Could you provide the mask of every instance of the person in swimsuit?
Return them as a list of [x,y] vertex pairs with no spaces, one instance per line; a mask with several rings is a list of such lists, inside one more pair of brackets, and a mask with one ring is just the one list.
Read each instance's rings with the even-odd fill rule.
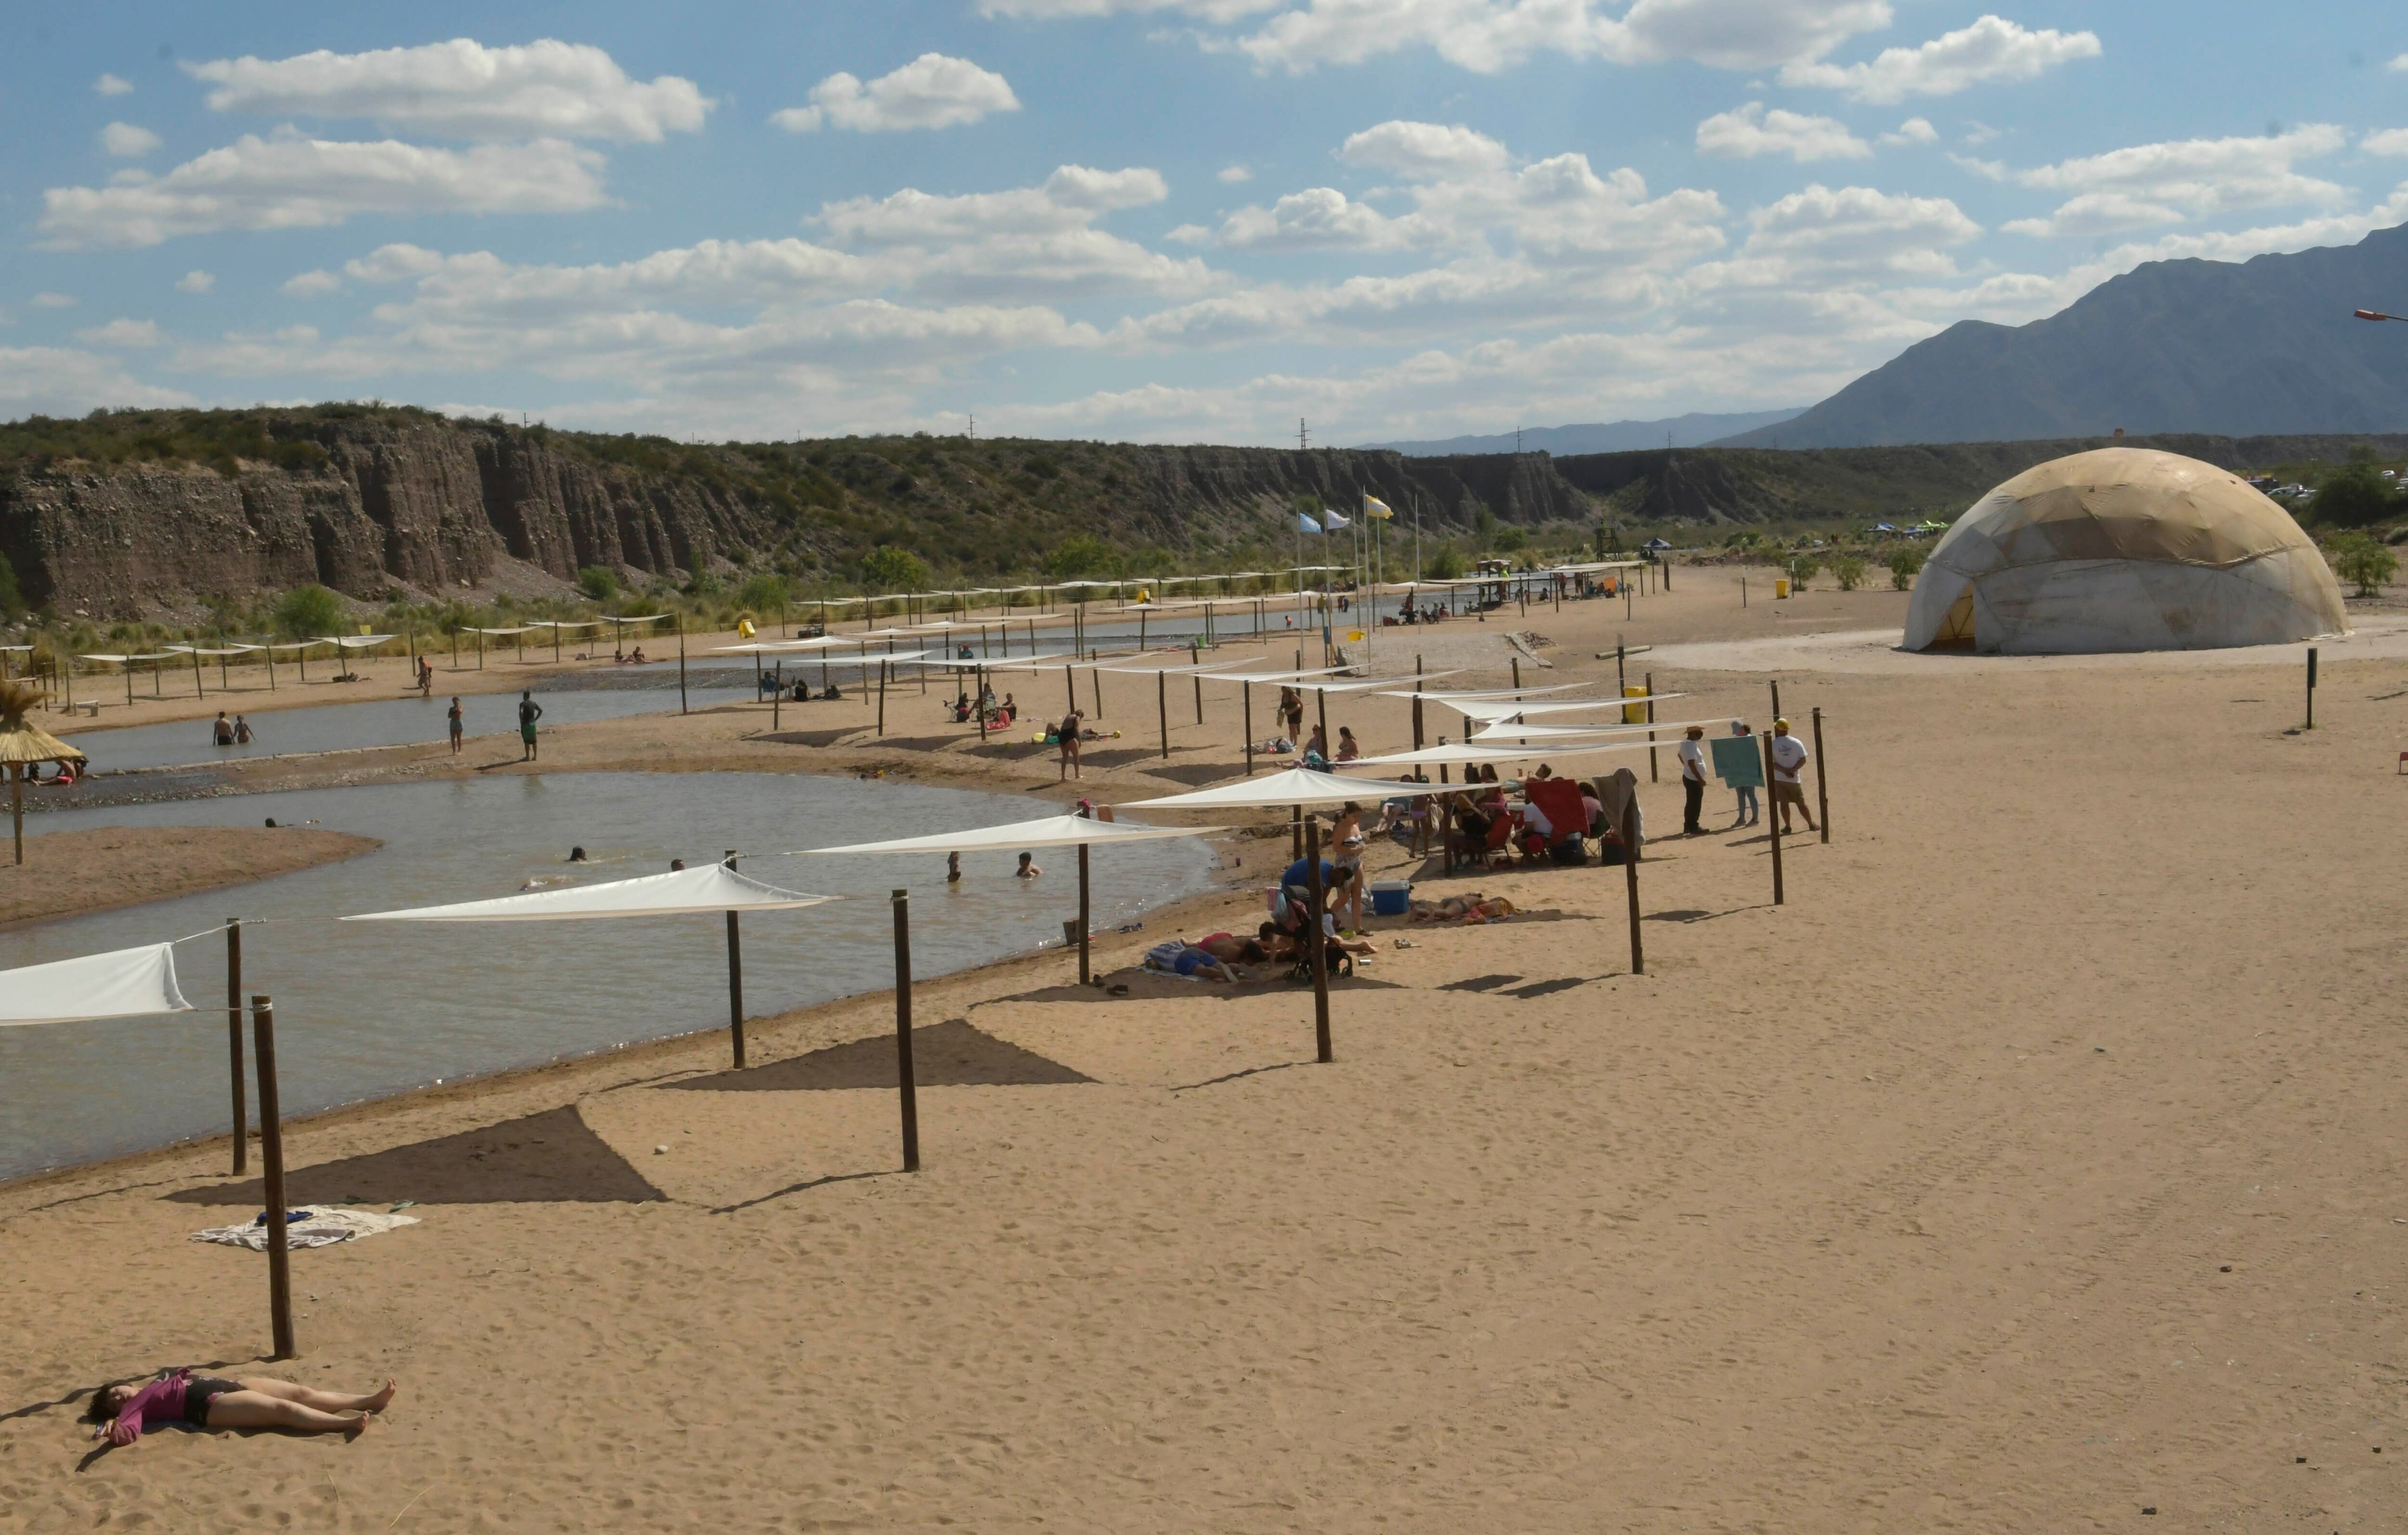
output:
[[452,698],[447,716],[448,720],[450,749],[454,755],[463,751],[464,732],[464,714],[461,699],[456,696]]
[[235,744],[235,736],[232,724],[225,711],[220,710],[212,726],[213,743],[218,746],[224,747]]
[[518,707],[519,726],[523,743],[523,762],[534,760],[538,757],[538,736],[537,722],[543,713],[541,707],[533,702],[531,691],[523,691],[522,700]]
[[1060,756],[1057,782],[1080,775],[1081,735],[1083,727],[1082,716],[1074,708],[1058,724],[1057,733]]
[[234,722],[235,742],[239,745],[250,745],[254,739],[254,733],[244,716],[237,712]]
[[209,1429],[279,1427],[304,1433],[341,1432],[353,1437],[366,1427],[367,1415],[382,1412],[398,1389],[390,1379],[378,1393],[356,1395],[328,1392],[280,1380],[258,1377],[229,1379],[196,1375],[180,1368],[145,1385],[118,1382],[95,1392],[86,1414],[93,1424],[93,1437],[118,1446],[131,1445],[148,1429],[175,1422]]

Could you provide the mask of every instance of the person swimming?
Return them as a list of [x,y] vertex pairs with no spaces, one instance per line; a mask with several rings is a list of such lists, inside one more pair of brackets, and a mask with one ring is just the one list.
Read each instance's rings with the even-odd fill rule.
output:
[[588,861],[587,851],[580,845],[573,846],[567,860],[572,863],[582,863]]

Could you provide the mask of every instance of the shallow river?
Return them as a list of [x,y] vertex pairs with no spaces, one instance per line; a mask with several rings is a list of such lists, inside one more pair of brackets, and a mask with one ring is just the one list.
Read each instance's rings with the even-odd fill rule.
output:
[[[891,888],[912,890],[915,973],[932,977],[1060,940],[1063,918],[1076,914],[1075,850],[1039,851],[1041,880],[1016,881],[1010,854],[966,854],[964,883],[947,887],[941,859],[767,857],[784,850],[990,825],[1050,812],[1038,800],[884,782],[773,774],[566,774],[348,788],[56,812],[42,826],[314,824],[382,839],[386,846],[363,857],[246,886],[0,934],[0,968],[176,939],[245,917],[245,990],[275,996],[283,1101],[290,1113],[726,1023],[724,925],[721,915],[526,925],[335,924],[334,915],[512,894],[530,879],[630,877],[741,850],[743,870],[780,887],[857,898],[743,919],[746,1011],[753,1016],[892,984]],[[223,939],[214,932],[177,949],[180,986],[197,1011],[172,1016],[0,1030],[0,1179],[222,1130],[227,1115]],[[1199,839],[1093,851],[1096,924],[1106,927],[1206,887],[1213,854]],[[590,870],[565,864],[574,843],[596,861]]]

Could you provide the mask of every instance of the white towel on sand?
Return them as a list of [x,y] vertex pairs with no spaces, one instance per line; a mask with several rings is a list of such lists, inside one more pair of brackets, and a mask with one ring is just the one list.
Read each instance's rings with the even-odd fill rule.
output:
[[[372,1235],[419,1222],[418,1217],[332,1207],[310,1210],[305,1218],[287,1223],[287,1249],[321,1247]],[[264,1221],[195,1232],[191,1240],[239,1246],[261,1252],[267,1250],[268,1231]]]

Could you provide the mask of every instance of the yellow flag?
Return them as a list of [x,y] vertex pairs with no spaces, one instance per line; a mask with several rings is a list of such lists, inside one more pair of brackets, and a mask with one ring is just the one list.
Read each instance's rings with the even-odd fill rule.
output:
[[1393,519],[1393,511],[1387,505],[1377,498],[1365,495],[1363,513],[1367,517],[1383,520]]

